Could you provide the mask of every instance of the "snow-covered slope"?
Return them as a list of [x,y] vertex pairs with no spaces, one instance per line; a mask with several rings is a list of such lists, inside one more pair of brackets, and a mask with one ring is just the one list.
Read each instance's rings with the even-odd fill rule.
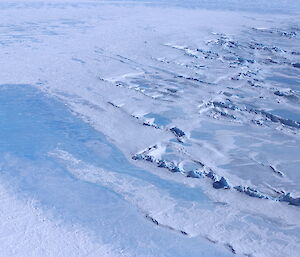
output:
[[43,2],[19,0],[14,2],[0,1],[0,169],[1,219],[0,256],[245,256],[296,257],[300,249],[300,168],[300,56],[299,2],[295,1],[153,1],[54,1]]

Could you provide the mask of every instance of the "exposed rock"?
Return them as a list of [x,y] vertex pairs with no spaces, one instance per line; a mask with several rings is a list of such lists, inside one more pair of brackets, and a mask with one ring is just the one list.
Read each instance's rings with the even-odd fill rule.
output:
[[278,200],[280,201],[287,202],[291,205],[298,206],[300,206],[300,198],[294,198],[289,194],[291,193],[286,193],[288,194],[285,194],[280,197],[279,198]]
[[248,195],[252,197],[260,198],[261,199],[270,199],[270,197],[266,195],[265,195],[257,190],[249,187],[240,186],[236,186],[234,187],[237,191],[242,192],[243,192]]
[[222,178],[218,181],[216,181],[213,183],[213,187],[216,189],[220,189],[222,188],[226,189],[230,189],[230,187],[228,183],[224,177],[220,177]]
[[200,178],[204,177],[204,176],[203,172],[202,172],[198,170],[192,170],[191,172],[190,170],[187,176],[188,177],[196,178]]
[[169,130],[174,133],[177,137],[181,137],[185,136],[185,133],[183,131],[176,127],[174,127]]
[[136,154],[131,158],[134,160],[143,160],[143,155],[141,154]]
[[293,63],[292,66],[296,68],[300,68],[300,63]]
[[162,160],[159,160],[158,163],[158,167],[163,168],[167,168],[167,165],[166,161]]
[[285,175],[280,171],[275,168],[271,165],[269,165],[269,166],[274,173],[282,177]]

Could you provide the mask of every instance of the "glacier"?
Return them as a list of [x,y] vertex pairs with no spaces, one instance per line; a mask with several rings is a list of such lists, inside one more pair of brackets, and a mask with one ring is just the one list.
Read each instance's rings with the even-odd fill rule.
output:
[[167,0],[108,0],[104,1],[86,0],[0,0],[0,221],[0,256],[36,257],[45,256],[90,256],[138,256],[173,257],[200,256],[297,257],[300,250],[300,65],[300,2],[288,0],[261,1],[215,0],[211,1],[201,0],[175,1]]

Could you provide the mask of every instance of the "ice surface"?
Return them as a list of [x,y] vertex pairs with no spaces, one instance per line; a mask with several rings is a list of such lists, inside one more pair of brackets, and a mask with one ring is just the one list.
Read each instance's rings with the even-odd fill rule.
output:
[[[145,219],[145,215],[149,215],[159,207],[159,213],[166,208],[172,208],[172,200],[167,201],[169,194],[180,202],[181,194],[184,202],[201,201],[205,204],[208,200],[205,196],[201,197],[201,190],[189,188],[181,192],[176,182],[168,182],[135,167],[129,164],[120,152],[113,146],[98,132],[69,113],[62,104],[48,98],[29,85],[2,85],[0,89],[1,93],[1,127],[5,127],[1,132],[1,179],[8,182],[16,188],[17,192],[36,200],[43,209],[51,209],[55,218],[61,219],[68,224],[79,224],[93,233],[95,237],[99,237],[106,245],[115,242],[114,247],[132,256],[148,256],[150,252],[156,256],[197,256],[201,251],[203,256],[214,254],[230,255],[224,250],[218,250],[208,242],[201,238],[190,239],[181,234],[177,234],[165,229],[158,229]],[[98,164],[114,172],[106,172],[94,171],[94,178],[85,176],[89,169],[80,163],[85,162]],[[166,198],[168,205],[160,206],[162,200],[159,196]],[[64,166],[60,159],[71,162],[71,164]],[[123,199],[128,193],[130,198],[129,204]],[[149,209],[148,205],[155,205],[155,210]],[[133,194],[134,205],[130,205]],[[74,156],[81,159],[77,162]],[[201,245],[201,250],[196,245]],[[97,146],[97,152],[93,151]],[[73,256],[78,255],[74,251]],[[139,231],[142,227],[143,233]],[[146,196],[150,193],[151,197]]]
[[0,214],[1,220],[0,256],[208,256],[297,257],[300,244],[299,204],[300,200],[300,94],[299,85],[300,6],[298,1],[239,1],[235,0],[193,1],[152,0],[148,1],[37,1],[18,0],[13,2],[1,1],[0,6]]

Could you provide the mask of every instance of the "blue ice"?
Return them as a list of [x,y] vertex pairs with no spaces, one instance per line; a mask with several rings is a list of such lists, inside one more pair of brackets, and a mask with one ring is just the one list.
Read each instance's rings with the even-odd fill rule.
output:
[[[185,186],[164,180],[146,171],[131,165],[117,148],[106,140],[104,136],[72,114],[65,105],[53,98],[45,95],[36,88],[29,85],[0,85],[0,178],[11,184],[20,197],[32,198],[37,200],[42,208],[51,210],[53,214],[67,223],[74,223],[82,225],[94,234],[95,238],[99,237],[106,243],[114,242],[120,249],[133,249],[134,256],[168,256],[172,257],[201,256],[232,256],[231,253],[199,237],[191,238],[158,226],[149,221],[133,206],[120,195],[105,187],[76,179],[57,161],[49,156],[48,152],[57,148],[67,151],[79,159],[96,166],[103,167],[112,171],[129,175],[151,183],[180,201],[187,201],[210,202],[199,189],[186,188]],[[98,154],[105,150],[106,154]],[[95,152],[95,145],[99,148]]]

